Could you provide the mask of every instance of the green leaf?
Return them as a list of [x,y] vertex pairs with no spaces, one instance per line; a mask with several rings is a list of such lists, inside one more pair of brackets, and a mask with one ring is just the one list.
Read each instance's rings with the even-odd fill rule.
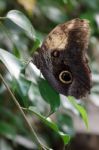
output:
[[31,81],[27,80],[24,76],[20,75],[19,79],[15,81],[17,86],[16,88],[16,92],[17,90],[19,94],[22,99],[23,103],[25,107],[28,107],[29,100],[28,96],[28,92],[30,88],[31,84]]
[[13,136],[16,134],[16,129],[11,125],[3,121],[0,121],[0,134],[5,135],[9,134]]
[[17,58],[21,58],[21,53],[20,55],[19,47],[18,49],[16,45],[18,44],[14,45],[16,44],[13,44],[13,53]]
[[50,104],[51,110],[51,112],[55,112],[60,105],[60,98],[58,93],[51,87],[47,81],[48,80],[45,80],[41,78],[38,80],[38,85],[40,93],[43,98],[46,102]]
[[20,60],[10,53],[2,49],[0,49],[0,59],[4,64],[10,73],[14,78],[15,80],[14,79],[14,83],[16,86],[16,90],[19,94],[22,99],[25,106],[29,105],[28,104],[28,91],[30,87],[31,83],[31,82],[26,79],[21,73],[22,69],[23,71],[24,66]]
[[35,52],[40,45],[41,43],[39,39],[36,39],[33,44],[33,48],[31,50],[31,54]]
[[[65,22],[67,18],[66,14],[63,13],[58,7],[54,6],[45,5],[47,6],[44,7],[43,5],[43,9],[42,9],[46,17],[56,23],[58,23]],[[46,12],[47,12],[47,13],[46,14]],[[54,15],[53,16],[53,14],[54,14]]]
[[29,109],[29,111],[33,112],[33,114],[35,114],[38,118],[39,116],[39,119],[52,129],[54,131],[57,133],[58,133],[58,134],[62,139],[64,143],[64,144],[68,144],[70,140],[70,136],[66,134],[64,134],[64,133],[59,131],[58,126],[49,118],[50,117],[46,118],[39,113],[36,109],[35,107],[30,106]]
[[68,96],[68,99],[75,108],[77,109],[81,116],[87,128],[88,128],[88,118],[87,113],[84,107],[78,104],[77,103],[74,97],[72,96]]
[[4,64],[10,73],[12,75],[13,75],[14,78],[18,79],[21,71],[23,68],[24,67],[20,60],[10,53],[0,48],[0,59]]
[[27,96],[27,94],[31,84],[31,82],[26,79],[25,78],[24,76],[20,76],[19,81],[18,79],[18,83],[20,88],[20,92],[21,92],[25,95],[23,96]]
[[[73,136],[74,134],[74,130],[72,117],[70,115],[66,114],[57,114],[57,123],[60,129],[62,129],[62,131],[64,131],[65,133],[69,133],[68,134]],[[60,123],[61,121],[61,125]]]
[[8,12],[6,16],[6,18],[8,18],[9,19],[21,28],[28,33],[29,33],[30,37],[34,39],[35,39],[35,31],[31,23],[27,17],[21,12],[17,10],[12,10]]

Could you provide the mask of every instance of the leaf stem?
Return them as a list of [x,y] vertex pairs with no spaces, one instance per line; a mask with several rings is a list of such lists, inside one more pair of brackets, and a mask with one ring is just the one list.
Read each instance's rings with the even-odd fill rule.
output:
[[7,89],[9,93],[12,98],[12,99],[19,110],[26,122],[28,126],[28,127],[32,133],[33,137],[34,137],[33,139],[33,141],[35,137],[35,140],[39,146],[45,150],[49,150],[49,148],[42,144],[37,135],[29,121],[26,116],[19,103],[10,89],[8,85],[1,74],[0,73],[0,77],[2,81]]

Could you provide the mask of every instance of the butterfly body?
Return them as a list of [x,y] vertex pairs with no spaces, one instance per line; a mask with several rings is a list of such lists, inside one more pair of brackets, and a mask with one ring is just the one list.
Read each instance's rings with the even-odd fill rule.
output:
[[58,25],[57,27],[52,30],[44,41],[42,45],[34,55],[33,57],[33,61],[35,65],[39,68],[44,76],[56,91],[64,95],[70,95],[74,96],[78,98],[85,96],[90,90],[90,71],[88,65],[86,54],[86,51],[88,47],[89,33],[89,25],[87,20],[78,19],[74,19],[74,20],[69,21],[66,23]]

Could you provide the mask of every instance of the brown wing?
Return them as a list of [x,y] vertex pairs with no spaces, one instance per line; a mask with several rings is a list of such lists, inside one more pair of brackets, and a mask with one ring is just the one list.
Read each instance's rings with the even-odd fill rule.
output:
[[[62,94],[76,96],[74,97],[79,98],[85,96],[90,90],[90,74],[88,68],[88,64],[85,63],[85,58],[86,50],[88,46],[89,34],[89,25],[87,20],[77,19],[75,19],[59,25],[51,31],[44,41],[40,49],[39,49],[37,57],[35,57],[37,61],[37,63],[35,63],[40,69],[43,75],[48,81],[52,86],[57,91]],[[53,53],[54,51],[54,55],[52,55]],[[39,65],[38,64],[39,61]]]
[[[79,39],[74,41],[80,42],[80,38],[82,41],[81,37],[83,37],[80,33],[83,33],[79,31],[84,30],[86,30],[87,34],[86,32],[87,37],[84,37],[87,41],[85,42],[86,44],[86,48],[88,44],[88,40],[89,38],[88,39],[89,33],[88,35],[89,29],[89,25],[88,21],[84,19],[80,19],[76,18],[77,19],[74,19],[63,24],[61,24],[55,27],[48,35],[44,41],[42,45],[42,47],[44,46],[46,50],[48,50],[52,51],[56,49],[61,51],[62,50],[70,45],[69,37],[70,31],[78,30],[77,31],[78,34],[76,38]],[[75,39],[75,35],[74,35],[71,37]],[[85,31],[84,32],[85,34]]]

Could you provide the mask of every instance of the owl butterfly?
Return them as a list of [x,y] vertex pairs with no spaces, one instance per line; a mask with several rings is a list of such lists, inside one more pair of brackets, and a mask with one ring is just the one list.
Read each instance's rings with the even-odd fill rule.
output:
[[57,26],[50,32],[44,41],[39,49],[34,53],[33,57],[33,61],[36,66],[40,69],[43,75],[48,81],[55,90],[60,93],[67,96],[70,95],[75,97],[76,98],[80,98],[85,96],[89,93],[91,85],[90,84],[90,79],[91,73],[88,64],[87,53],[86,51],[88,47],[88,42],[90,33],[89,30],[89,24],[87,20],[77,18]]

